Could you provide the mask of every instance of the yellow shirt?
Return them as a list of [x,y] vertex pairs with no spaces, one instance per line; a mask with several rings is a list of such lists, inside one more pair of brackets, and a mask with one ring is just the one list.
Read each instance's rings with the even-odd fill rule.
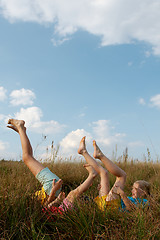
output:
[[115,199],[110,201],[106,201],[106,199],[107,195],[105,195],[103,196],[100,197],[98,195],[94,200],[95,202],[98,206],[100,210],[104,211],[106,207],[107,208],[111,208],[112,210],[114,209],[118,209],[120,206],[120,199]]
[[35,196],[39,199],[37,200],[41,200],[41,204],[43,204],[47,196],[47,194],[46,194],[44,189],[42,186],[42,189],[38,191],[35,192]]

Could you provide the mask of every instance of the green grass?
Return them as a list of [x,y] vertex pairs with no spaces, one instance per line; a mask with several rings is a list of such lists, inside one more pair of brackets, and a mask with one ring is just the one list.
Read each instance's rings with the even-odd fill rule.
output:
[[[99,181],[99,177],[95,179],[93,186],[85,194],[89,196],[90,200],[87,204],[82,197],[76,204],[75,210],[68,212],[62,216],[57,216],[49,222],[42,212],[40,203],[34,198],[34,193],[40,188],[40,184],[38,182],[30,172],[23,162],[5,161],[0,161],[0,239],[14,239],[18,240],[27,239],[35,239],[33,240],[44,239],[48,240],[51,239],[68,239],[66,240],[75,239],[83,240],[94,239],[132,239],[160,239],[160,164],[158,163],[147,162],[143,163],[139,162],[129,162],[117,163],[127,172],[126,193],[130,195],[131,186],[135,180],[142,179],[149,181],[152,186],[152,194],[153,198],[150,201],[150,207],[143,209],[138,208],[133,212],[112,211],[108,210],[104,213],[99,210],[92,199],[98,195],[97,186]],[[61,178],[63,179],[66,193],[80,184],[87,176],[87,172],[83,167],[83,163],[67,162],[61,162],[45,164],[47,166]],[[111,176],[110,184],[113,185],[115,178]]]

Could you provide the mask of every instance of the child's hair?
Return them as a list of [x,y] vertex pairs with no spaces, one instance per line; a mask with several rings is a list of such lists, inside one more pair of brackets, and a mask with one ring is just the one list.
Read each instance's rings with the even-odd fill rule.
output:
[[150,187],[151,189],[150,183],[144,180],[137,180],[136,183],[138,183],[140,188],[143,190],[144,190],[145,194],[145,197],[150,196]]

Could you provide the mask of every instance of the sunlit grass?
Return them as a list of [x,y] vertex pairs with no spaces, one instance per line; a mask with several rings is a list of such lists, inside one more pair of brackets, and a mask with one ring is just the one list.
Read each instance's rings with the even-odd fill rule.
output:
[[[93,200],[98,193],[97,189],[97,185],[99,181],[99,176],[95,181],[93,185],[86,194],[89,197],[90,201],[86,202],[82,199],[76,202],[74,210],[63,215],[55,217],[49,222],[42,212],[40,203],[34,198],[34,193],[40,188],[40,184],[38,182],[30,172],[23,162],[4,161],[0,161],[0,239],[84,239],[156,239],[160,239],[160,164],[151,162],[151,161],[142,163],[142,162],[127,161],[126,160],[118,163],[127,173],[127,179],[125,191],[130,195],[131,186],[135,180],[142,179],[149,181],[152,186],[152,197],[150,200],[150,207],[143,209],[137,209],[133,212],[114,211],[108,210],[105,213],[100,211],[95,204]],[[83,163],[78,162],[60,161],[61,162],[49,163],[43,163],[47,166],[61,178],[63,179],[66,193],[80,184],[87,176],[87,172],[83,167]],[[115,178],[110,175],[110,184],[113,185]]]

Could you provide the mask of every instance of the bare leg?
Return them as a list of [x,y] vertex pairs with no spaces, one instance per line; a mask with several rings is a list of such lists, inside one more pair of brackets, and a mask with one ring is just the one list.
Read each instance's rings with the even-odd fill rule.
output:
[[86,180],[79,186],[75,189],[70,192],[67,196],[66,198],[72,203],[74,202],[75,198],[76,198],[80,197],[83,193],[87,191],[92,184],[94,179],[97,175],[97,173],[94,169],[93,167],[88,164],[85,164],[84,166],[87,170],[89,173],[89,174]]
[[109,180],[108,171],[101,166],[101,165],[97,163],[95,159],[90,156],[86,149],[85,141],[85,137],[83,137],[80,143],[78,151],[79,154],[83,155],[88,164],[92,166],[100,176],[101,181],[100,182],[100,187],[101,185],[99,192],[99,196],[103,196],[108,194],[110,190]]
[[26,127],[24,126],[25,122],[22,120],[9,119],[7,123],[11,125],[6,126],[14,130],[19,133],[22,147],[22,155],[24,163],[25,163],[30,170],[34,175],[35,177],[43,168],[44,170],[44,166],[33,157],[33,153],[31,144],[26,133]]
[[93,141],[94,153],[93,155],[95,159],[96,158],[102,161],[106,169],[112,174],[116,176],[116,180],[114,185],[110,192],[109,197],[108,195],[108,200],[112,200],[110,198],[112,194],[114,199],[118,197],[112,192],[114,187],[117,186],[118,186],[122,189],[124,189],[124,187],[126,179],[126,173],[114,163],[105,156],[102,152],[97,145],[95,140]]

